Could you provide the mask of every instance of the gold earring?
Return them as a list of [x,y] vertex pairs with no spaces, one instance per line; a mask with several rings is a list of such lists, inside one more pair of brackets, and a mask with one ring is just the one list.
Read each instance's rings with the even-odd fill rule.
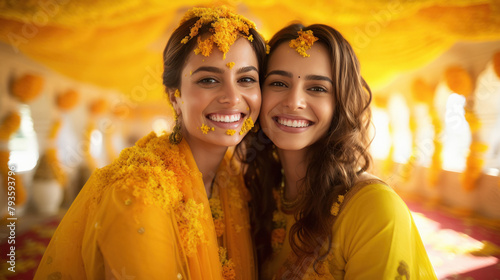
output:
[[180,143],[182,139],[181,128],[179,120],[177,118],[176,123],[171,134],[170,133],[169,139],[170,143],[176,145]]

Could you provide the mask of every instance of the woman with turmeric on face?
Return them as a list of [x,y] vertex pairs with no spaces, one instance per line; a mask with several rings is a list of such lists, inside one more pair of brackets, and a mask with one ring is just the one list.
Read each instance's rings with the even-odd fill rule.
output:
[[124,150],[116,161],[101,169],[96,170],[71,206],[54,235],[36,273],[35,279],[214,279],[257,279],[252,243],[249,231],[248,196],[238,169],[227,148],[238,144],[252,126],[259,113],[261,101],[259,77],[265,55],[265,44],[252,22],[224,8],[194,8],[189,10],[170,38],[164,52],[164,84],[176,115],[176,125],[172,134],[158,135],[152,133],[137,142],[135,146]]

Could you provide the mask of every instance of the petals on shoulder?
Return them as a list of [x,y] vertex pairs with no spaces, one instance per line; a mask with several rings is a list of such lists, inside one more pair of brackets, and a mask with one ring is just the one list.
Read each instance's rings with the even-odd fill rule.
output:
[[190,176],[189,169],[177,146],[170,143],[167,135],[158,136],[153,132],[138,141],[135,146],[123,150],[120,154],[119,158],[109,165],[96,171],[96,193],[103,192],[105,188],[117,188],[129,192],[135,197],[142,200],[147,204],[156,204],[164,208],[174,207],[182,198],[182,193],[179,189],[179,181],[182,181],[184,176]]

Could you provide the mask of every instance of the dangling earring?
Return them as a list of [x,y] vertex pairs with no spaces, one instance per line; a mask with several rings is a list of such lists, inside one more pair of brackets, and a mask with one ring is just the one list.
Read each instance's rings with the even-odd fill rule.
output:
[[178,119],[176,119],[176,123],[171,134],[170,133],[169,139],[170,143],[176,145],[180,143],[182,139],[181,128],[181,127],[180,123]]

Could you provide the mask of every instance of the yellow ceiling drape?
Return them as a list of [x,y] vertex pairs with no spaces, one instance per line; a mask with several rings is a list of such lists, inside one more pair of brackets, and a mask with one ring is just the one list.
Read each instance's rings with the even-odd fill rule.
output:
[[[115,1],[49,0],[27,1],[0,0],[0,40],[11,45],[14,51],[19,51],[31,58],[71,78],[107,88],[117,88],[135,102],[153,101],[162,98],[163,90],[161,83],[161,53],[171,30],[176,27],[181,16],[191,6],[220,4],[220,1],[147,1],[131,0]],[[279,0],[254,1],[242,0],[224,2],[256,22],[258,28],[267,38],[291,21],[298,20],[305,24],[322,23],[331,25],[339,30],[352,44],[361,61],[363,75],[374,89],[381,88],[402,72],[422,66],[436,58],[458,41],[487,41],[500,40],[500,1],[461,0],[457,1],[436,0],[418,1],[342,1],[320,0],[315,1]]]

